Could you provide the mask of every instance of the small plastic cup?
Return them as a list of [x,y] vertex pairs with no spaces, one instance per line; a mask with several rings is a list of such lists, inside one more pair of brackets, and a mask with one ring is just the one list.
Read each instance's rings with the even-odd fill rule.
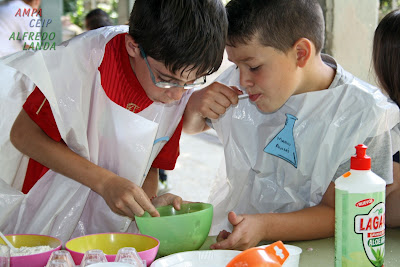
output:
[[[70,253],[68,251],[64,250],[59,250],[52,252],[52,253],[49,259],[48,263],[49,263],[53,260],[63,260],[67,263],[67,267],[75,267],[75,264]],[[47,264],[46,267],[49,267]]]
[[118,261],[118,262],[123,263],[132,264],[130,265],[137,266],[137,263],[135,259],[129,258],[124,258]]
[[68,265],[67,261],[66,261],[62,259],[55,259],[57,260],[53,260],[49,261],[47,265],[45,266],[48,267],[68,267]]
[[95,250],[90,250],[85,252],[85,254],[83,258],[80,266],[82,267],[97,263],[108,262],[105,255],[102,250],[94,249]]
[[84,261],[83,260],[80,266],[81,267],[85,267],[90,265],[94,265],[106,263],[107,262],[102,262],[96,259],[92,260],[93,259],[88,259]]
[[6,245],[4,245],[0,244],[0,267],[10,267],[10,248]]
[[119,263],[130,264],[131,266],[140,267],[146,267],[147,265],[146,266],[146,262],[147,261],[143,260],[140,262],[139,263],[136,259],[130,258],[124,258],[120,260]]
[[302,254],[302,249],[299,247],[291,245],[286,245],[285,243],[285,247],[289,252],[289,256],[286,260],[282,266],[283,267],[299,267],[300,257],[301,252]]
[[130,267],[135,266],[127,263],[115,262],[108,262],[106,263],[97,263],[93,265],[89,266],[92,267],[92,266],[95,267]]
[[115,262],[122,262],[131,264],[134,266],[142,267],[143,261],[140,257],[135,248],[131,247],[125,247],[120,249],[119,250],[115,258]]

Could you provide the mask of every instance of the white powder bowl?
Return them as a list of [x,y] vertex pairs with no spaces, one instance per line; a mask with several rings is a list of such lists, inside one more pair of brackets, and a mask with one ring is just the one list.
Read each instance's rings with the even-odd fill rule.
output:
[[[60,250],[62,245],[62,241],[54,237],[44,235],[26,234],[18,234],[14,235],[6,235],[6,238],[17,248],[24,247],[28,247],[26,248],[19,249],[19,256],[10,256],[10,266],[15,267],[42,267],[46,265],[49,258],[52,252],[56,250]],[[0,240],[0,244],[5,244],[3,240]],[[25,254],[35,253],[30,255]]]

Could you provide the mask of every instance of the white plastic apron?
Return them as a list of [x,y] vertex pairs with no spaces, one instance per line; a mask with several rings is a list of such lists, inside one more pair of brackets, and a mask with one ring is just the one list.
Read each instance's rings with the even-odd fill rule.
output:
[[[27,53],[6,59],[7,64],[28,76],[41,90],[49,102],[62,138],[71,149],[92,162],[109,170],[141,186],[154,159],[175,130],[180,120],[191,91],[187,92],[180,101],[166,105],[159,103],[154,103],[140,113],[136,114],[112,102],[106,95],[101,85],[100,73],[97,68],[101,63],[106,43],[116,35],[127,31],[127,26],[111,27],[89,32],[72,40],[50,52]],[[76,236],[101,232],[117,232],[134,231],[135,227],[130,218],[119,216],[110,210],[103,198],[85,186],[50,170],[38,182],[26,196],[9,186],[3,186],[0,190],[0,226],[5,233],[28,233],[47,234],[60,238],[64,242]]]
[[[8,68],[0,68],[0,84],[1,82],[0,98],[1,102],[0,107],[0,114],[2,115],[0,119],[0,166],[2,166],[0,173],[0,178],[10,184],[15,188],[22,189],[21,177],[25,177],[26,168],[29,158],[18,152],[15,147],[11,144],[9,136],[11,128],[15,119],[21,110],[21,108],[27,97],[32,91],[34,87],[33,83],[24,75],[14,69]],[[14,83],[8,83],[4,76],[18,82]],[[13,90],[13,85],[19,88],[19,90]],[[22,172],[16,172],[19,168]]]
[[[273,113],[262,113],[248,99],[239,101],[238,105],[232,107],[218,120],[212,120],[213,126],[224,146],[225,161],[215,182],[208,202],[214,204],[214,217],[211,235],[217,235],[221,229],[232,229],[226,217],[228,212],[234,211],[240,214],[246,214],[296,211],[319,203],[340,164],[345,163],[355,151],[354,146],[365,141],[369,137],[377,136],[392,129],[399,121],[399,111],[396,105],[388,101],[376,87],[372,89],[365,86],[357,79],[352,79],[352,83],[325,90],[292,96],[280,109]],[[227,85],[239,86],[239,72],[232,66],[216,80]],[[339,65],[337,71],[346,74]]]

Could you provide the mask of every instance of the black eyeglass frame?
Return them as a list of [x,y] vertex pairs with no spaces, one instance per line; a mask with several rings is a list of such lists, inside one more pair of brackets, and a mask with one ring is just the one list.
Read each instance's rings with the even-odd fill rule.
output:
[[168,89],[168,88],[179,87],[186,89],[191,89],[205,84],[206,82],[206,76],[203,76],[203,81],[197,82],[194,83],[181,85],[176,83],[172,83],[159,81],[156,81],[155,77],[149,63],[147,59],[147,56],[144,51],[142,47],[139,45],[140,52],[145,61],[149,71],[152,82],[158,87]]

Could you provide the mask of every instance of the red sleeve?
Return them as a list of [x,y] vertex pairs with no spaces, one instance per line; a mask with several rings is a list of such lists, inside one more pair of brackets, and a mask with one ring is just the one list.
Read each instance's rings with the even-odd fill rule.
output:
[[30,94],[23,106],[23,108],[28,115],[49,137],[58,142],[61,141],[61,136],[59,132],[48,101],[37,86],[34,91]]
[[173,135],[170,140],[166,143],[156,158],[153,162],[152,167],[167,170],[173,170],[175,166],[177,159],[179,155],[179,143],[181,135],[183,122],[183,118],[182,118],[177,127]]
[[[58,142],[62,140],[59,132],[54,118],[49,104],[45,97],[40,90],[36,87],[34,91],[30,94],[23,106],[23,108],[29,116],[49,137]],[[23,193],[27,194],[30,190],[36,183],[49,169],[33,159],[29,159],[28,167],[26,173],[24,183],[22,189]]]

